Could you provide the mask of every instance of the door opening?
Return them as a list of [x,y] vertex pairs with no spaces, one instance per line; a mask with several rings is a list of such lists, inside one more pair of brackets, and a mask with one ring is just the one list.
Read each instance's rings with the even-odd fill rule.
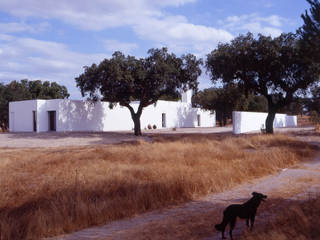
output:
[[36,114],[37,116],[36,111],[33,111],[33,131],[36,132],[37,132],[37,119],[35,118],[37,118]]
[[56,111],[48,111],[49,126],[48,130],[49,128],[49,131],[56,131]]
[[166,113],[162,113],[162,128],[166,128]]
[[201,126],[201,121],[200,114],[198,114],[197,117],[197,125],[200,126]]

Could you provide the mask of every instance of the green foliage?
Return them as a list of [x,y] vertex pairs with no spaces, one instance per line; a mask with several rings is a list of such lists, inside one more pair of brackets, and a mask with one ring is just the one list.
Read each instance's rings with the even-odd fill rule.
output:
[[8,120],[9,102],[13,101],[17,101],[35,99],[47,99],[68,98],[69,94],[65,86],[62,86],[54,82],[51,83],[47,81],[43,82],[39,80],[34,81],[24,80],[19,81],[13,81],[8,84],[0,84],[0,127],[4,130],[8,129]]
[[310,119],[313,123],[318,124],[320,124],[320,113],[317,111],[311,111],[310,114]]
[[236,84],[230,84],[220,88],[210,88],[200,91],[192,98],[194,105],[203,108],[207,110],[216,111],[216,117],[221,126],[226,124],[228,119],[232,118],[232,111],[253,111],[264,112],[267,108],[267,104],[266,99],[262,96],[257,96],[250,93],[247,98],[240,90]]
[[276,112],[293,101],[295,96],[304,92],[306,89],[319,80],[320,67],[305,60],[304,53],[299,46],[297,35],[290,33],[282,35],[276,38],[267,37],[260,34],[256,39],[252,34],[248,33],[247,35],[241,35],[227,44],[219,44],[217,48],[207,55],[206,67],[211,76],[212,83],[222,80],[225,84],[236,83],[238,87],[246,92],[247,96],[249,91],[266,97],[268,104],[268,116],[266,122],[266,129],[268,133],[273,133],[273,122]]
[[315,123],[320,123],[320,87],[318,86],[314,86],[311,90],[311,97],[304,99],[303,98],[304,107],[305,111],[311,116],[311,120]]
[[302,18],[304,22],[303,26],[297,31],[301,35],[302,39],[302,46],[304,50],[306,53],[306,57],[311,59],[314,62],[320,62],[320,43],[319,45],[320,39],[320,4],[319,0],[307,0],[311,6],[308,12],[307,9],[304,14],[301,15]]
[[[197,79],[201,72],[200,66],[203,60],[197,60],[194,55],[189,54],[178,57],[173,54],[168,53],[166,48],[160,49],[150,49],[146,58],[137,59],[133,56],[126,56],[120,52],[115,52],[110,59],[104,59],[99,65],[93,64],[89,67],[84,67],[84,73],[75,79],[78,87],[79,87],[83,96],[88,95],[90,99],[97,100],[102,96],[102,100],[108,101],[112,105],[117,103],[128,108],[135,125],[135,135],[141,135],[140,122],[140,118],[143,108],[154,103],[162,97],[178,97],[181,89],[186,90],[189,88],[197,90],[198,83]],[[130,103],[134,99],[140,102],[137,112],[135,112]]]

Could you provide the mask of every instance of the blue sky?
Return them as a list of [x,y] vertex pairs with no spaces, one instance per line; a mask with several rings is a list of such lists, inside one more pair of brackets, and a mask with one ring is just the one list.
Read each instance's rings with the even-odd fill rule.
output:
[[[33,80],[37,79],[55,81],[66,86],[71,94],[71,99],[81,99],[80,91],[76,88],[74,78],[83,72],[83,66],[98,63],[104,59],[110,57],[114,51],[120,50],[124,53],[140,57],[146,56],[147,49],[165,46],[178,55],[186,53],[192,53],[200,57],[204,57],[216,47],[219,42],[227,42],[240,34],[244,34],[250,31],[256,34],[261,33],[275,37],[284,32],[294,31],[303,24],[300,16],[309,6],[306,0],[80,0],[0,0],[0,82],[8,83],[13,80],[28,79]],[[207,76],[203,74],[200,78],[200,89],[212,86]]]

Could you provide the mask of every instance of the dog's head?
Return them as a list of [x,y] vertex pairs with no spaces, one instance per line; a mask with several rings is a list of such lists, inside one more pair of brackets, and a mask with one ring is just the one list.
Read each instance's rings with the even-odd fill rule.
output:
[[267,197],[268,196],[261,193],[253,192],[252,191],[252,196],[256,199],[263,201],[265,201],[265,200]]

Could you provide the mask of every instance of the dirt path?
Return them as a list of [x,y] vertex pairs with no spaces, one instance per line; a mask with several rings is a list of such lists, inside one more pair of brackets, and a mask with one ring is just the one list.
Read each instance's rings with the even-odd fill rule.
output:
[[[256,225],[262,224],[266,223],[273,213],[275,206],[284,205],[289,201],[298,201],[307,199],[308,196],[320,193],[320,156],[312,162],[302,163],[290,169],[283,169],[276,174],[252,181],[221,193],[213,194],[201,199],[180,206],[162,210],[158,210],[128,219],[113,222],[109,224],[102,226],[90,228],[67,235],[51,238],[57,240],[82,240],[86,239],[105,240],[110,239],[114,240],[133,239],[201,239],[212,240],[221,239],[220,234],[214,230],[214,224],[220,222],[223,210],[228,205],[234,203],[240,203],[246,201],[250,196],[253,191],[261,192],[268,195],[269,200],[259,208],[256,220]],[[234,232],[235,239],[245,229],[243,221],[239,221]]]
[[[170,129],[142,130],[144,136],[138,137],[134,136],[131,131],[105,132],[53,132],[31,133],[0,133],[0,148],[33,148],[46,147],[44,148],[53,147],[82,146],[105,144],[116,144],[120,143],[140,140],[151,141],[153,136],[166,136],[181,134],[223,134],[232,135],[232,127],[214,127],[208,128],[202,127],[200,128],[179,128],[174,131]],[[277,132],[300,132],[313,130],[313,127],[300,127],[298,128],[280,128],[274,130]]]

